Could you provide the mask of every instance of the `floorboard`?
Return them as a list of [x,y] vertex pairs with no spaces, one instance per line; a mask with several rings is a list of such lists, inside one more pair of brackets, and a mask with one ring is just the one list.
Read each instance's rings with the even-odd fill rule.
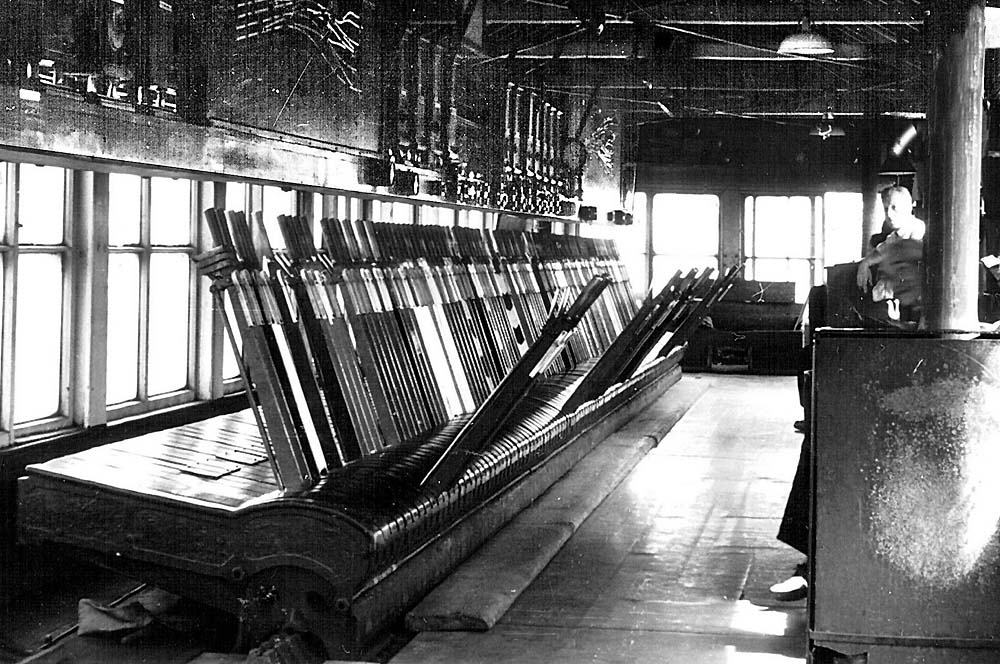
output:
[[[666,436],[603,501],[489,632],[422,632],[380,660],[396,664],[468,664],[505,662],[559,664],[594,662],[602,664],[799,664],[805,661],[805,602],[781,603],[770,598],[767,586],[787,576],[801,556],[774,539],[796,463],[802,436],[792,431],[792,421],[801,418],[794,377],[760,377],[721,375],[686,375],[681,381],[706,381],[708,389]],[[123,648],[118,642],[71,637],[63,645],[35,657],[37,663],[139,661],[179,664],[191,661],[193,650],[183,641],[167,652],[153,639],[144,653],[142,639]],[[245,419],[218,421],[202,430],[245,434],[249,424]]]
[[774,539],[797,460],[801,437],[793,431],[792,422],[801,417],[794,377],[687,375],[682,381],[710,381],[710,387],[670,432],[595,511],[489,632],[422,632],[390,660],[392,664],[507,662],[571,663],[784,664],[805,661],[805,602],[783,603],[771,600],[767,586],[787,576],[801,556]]

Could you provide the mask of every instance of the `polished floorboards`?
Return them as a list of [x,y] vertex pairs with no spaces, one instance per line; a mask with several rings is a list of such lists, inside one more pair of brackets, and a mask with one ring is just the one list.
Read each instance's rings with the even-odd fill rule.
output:
[[805,600],[786,604],[771,599],[767,586],[788,576],[802,556],[775,539],[802,440],[791,424],[802,417],[794,377],[688,374],[682,381],[708,381],[708,388],[667,435],[595,511],[489,632],[421,632],[390,660],[392,664],[507,662],[571,663],[784,664],[805,661]]
[[[676,425],[635,467],[595,510],[490,631],[484,632],[433,632],[399,635],[400,642],[374,659],[393,664],[486,663],[779,664],[805,662],[806,602],[780,603],[769,597],[768,585],[787,577],[801,556],[775,539],[802,440],[791,424],[802,416],[794,378],[687,373],[673,389],[696,386],[700,395]],[[25,660],[33,664],[184,663],[242,664],[246,657],[220,654],[229,639],[164,638],[107,639],[71,636]],[[111,599],[135,584],[97,586],[93,583],[61,588],[33,613],[24,603],[0,617],[0,644],[18,644],[20,652],[32,652],[45,635],[71,633],[78,598]],[[18,656],[0,649],[0,661],[21,661]]]

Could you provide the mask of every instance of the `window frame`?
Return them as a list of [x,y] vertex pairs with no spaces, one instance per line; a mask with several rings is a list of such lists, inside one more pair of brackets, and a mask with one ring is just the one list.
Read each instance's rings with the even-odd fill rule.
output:
[[[68,168],[57,166],[63,172],[62,241],[59,245],[21,244],[19,236],[20,192],[21,167],[28,162],[2,162],[7,183],[5,237],[4,251],[7,255],[3,277],[4,318],[0,326],[4,334],[4,354],[0,381],[3,411],[0,429],[9,446],[17,439],[66,428],[72,424],[73,418],[75,391],[70,388],[73,384],[75,351],[73,334],[74,328],[76,268],[78,261],[74,260],[74,204],[76,193],[74,172]],[[32,255],[59,255],[62,262],[62,278],[59,392],[57,413],[20,423],[15,422],[15,392],[17,329],[18,264],[21,254]]]
[[[199,296],[196,270],[189,261],[188,290],[188,341],[185,386],[179,389],[149,396],[149,381],[150,267],[153,254],[183,254],[191,257],[197,253],[197,181],[186,178],[175,178],[185,180],[188,184],[188,231],[189,245],[153,245],[151,239],[152,177],[140,176],[139,244],[107,246],[108,259],[113,254],[137,255],[138,259],[139,289],[139,361],[136,398],[125,401],[106,405],[106,415],[108,422],[193,402],[196,397],[196,377],[198,365]],[[106,365],[103,379],[107,380]]]
[[[755,260],[765,260],[806,261],[809,266],[810,280],[810,287],[817,285],[817,262],[822,263],[822,256],[817,256],[817,228],[821,241],[826,229],[822,211],[817,218],[817,202],[823,200],[822,193],[809,192],[802,193],[776,194],[778,193],[748,194],[743,196],[743,205],[741,209],[741,235],[744,240],[741,244],[741,250],[746,266],[746,273],[753,274],[752,280],[757,280]],[[809,202],[810,214],[810,245],[809,256],[771,255],[758,255],[756,248],[757,214],[757,201],[761,198],[807,198]],[[752,232],[747,240],[747,203],[752,199],[754,210]],[[822,202],[819,208],[823,208]],[[749,244],[750,252],[747,251]]]
[[[325,216],[358,219],[374,200],[382,200],[382,212],[403,212],[407,223],[420,224],[423,201],[333,190],[318,191],[275,182],[266,184],[187,173],[171,173],[134,164],[100,166],[68,157],[47,158],[25,155],[0,159],[0,186],[5,194],[0,206],[4,216],[0,240],[0,334],[0,451],[25,442],[40,442],[87,428],[139,418],[194,403],[220,399],[244,390],[240,376],[222,379],[223,346],[230,343],[208,283],[191,265],[188,274],[188,348],[185,387],[171,392],[149,396],[150,262],[159,253],[194,255],[213,246],[201,211],[208,207],[227,207],[226,192],[229,185],[243,189],[240,207],[250,214],[260,209],[271,187],[290,193],[293,214],[307,216],[316,227],[313,235],[321,241],[317,220]],[[62,262],[62,287],[59,374],[59,411],[55,415],[14,425],[14,393],[18,257],[31,254],[58,254]],[[137,255],[140,278],[139,331],[140,363],[136,398],[107,405],[108,351],[108,260],[115,254]],[[63,238],[59,245],[29,245],[18,243],[18,182],[23,164],[60,168],[63,179]],[[188,199],[189,243],[185,245],[153,245],[151,234],[151,177],[177,178],[187,182]],[[109,245],[110,181],[115,174],[139,176],[140,236],[138,244]],[[492,229],[497,224],[496,212],[438,204],[433,212],[440,224]]]
[[723,256],[723,196],[721,192],[712,190],[702,189],[668,188],[667,189],[647,190],[642,191],[646,197],[647,237],[648,287],[656,286],[661,287],[671,275],[665,275],[662,282],[657,284],[655,264],[657,257],[663,256],[669,258],[690,257],[696,254],[684,253],[656,252],[656,225],[654,215],[656,197],[666,195],[697,196],[711,196],[715,198],[717,205],[715,253],[710,255],[716,260],[712,265],[690,265],[688,269],[696,268],[700,271],[705,268],[712,268],[716,273],[719,271]]
[[[768,260],[808,261],[810,277],[809,288],[825,283],[825,268],[828,262],[825,254],[827,228],[827,204],[826,195],[832,193],[848,193],[862,196],[861,192],[841,189],[822,190],[811,188],[807,190],[783,191],[740,191],[740,254],[745,266],[745,278],[757,281],[755,261],[759,259]],[[752,198],[754,207],[753,236],[756,236],[757,222],[756,203],[760,197],[786,198],[807,197],[810,204],[810,256],[786,256],[756,255],[756,237],[748,237],[747,202]],[[748,252],[748,245],[752,252]],[[797,297],[796,302],[800,303]]]

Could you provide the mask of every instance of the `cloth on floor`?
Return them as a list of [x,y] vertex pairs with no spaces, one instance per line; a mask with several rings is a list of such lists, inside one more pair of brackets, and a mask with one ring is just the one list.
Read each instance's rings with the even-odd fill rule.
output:
[[111,607],[103,606],[91,599],[80,599],[78,606],[78,628],[77,633],[82,636],[89,635],[117,633],[141,629],[153,623],[154,616],[140,602],[134,602],[118,607]]
[[77,631],[78,635],[116,634],[140,630],[149,626],[162,615],[168,613],[181,599],[177,596],[157,588],[148,587],[120,606],[106,606],[86,597],[78,602],[78,626]]

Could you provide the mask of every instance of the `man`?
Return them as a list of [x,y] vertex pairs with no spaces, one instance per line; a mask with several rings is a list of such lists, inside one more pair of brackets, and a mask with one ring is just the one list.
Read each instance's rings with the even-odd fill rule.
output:
[[[923,248],[922,242],[926,231],[925,223],[913,215],[913,201],[909,191],[904,187],[896,185],[882,191],[882,199],[885,212],[884,231],[887,237],[879,243],[859,262],[856,275],[858,288],[864,292],[870,290],[873,302],[887,301],[889,320],[901,321],[901,306],[904,312],[919,303],[921,276],[919,271]],[[873,284],[872,268],[877,268],[878,280]]]
[[[923,240],[926,229],[925,223],[913,215],[913,201],[909,191],[904,187],[896,185],[883,190],[881,195],[885,213],[882,238],[858,264],[856,276],[857,287],[865,293],[870,289],[873,302],[887,301],[889,323],[901,326],[916,325],[920,314],[922,275]],[[804,436],[798,464],[777,537],[782,542],[808,556],[809,537],[810,437],[808,414],[801,430]],[[804,598],[808,592],[808,560],[798,565],[791,577],[770,587],[773,598],[782,601],[792,601]],[[873,268],[877,268],[877,279],[873,285]]]

